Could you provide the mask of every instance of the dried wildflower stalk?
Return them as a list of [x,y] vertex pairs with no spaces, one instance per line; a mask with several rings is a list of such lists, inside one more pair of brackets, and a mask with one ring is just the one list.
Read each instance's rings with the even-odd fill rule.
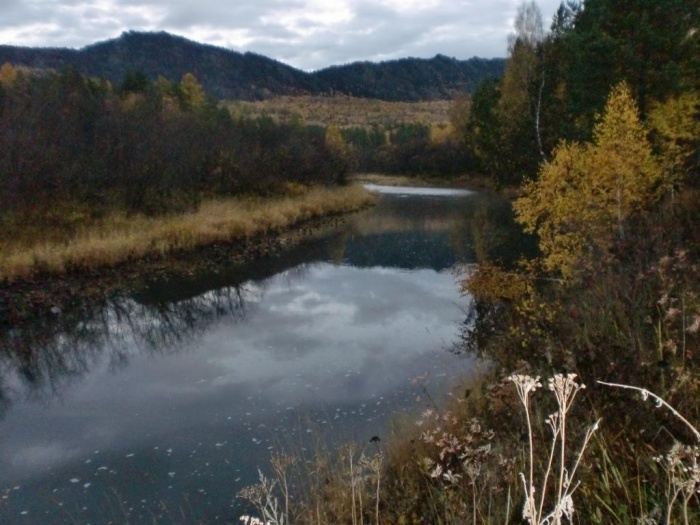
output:
[[290,495],[289,484],[287,474],[288,469],[296,463],[296,458],[290,455],[276,452],[273,452],[270,463],[274,471],[283,494],[284,500],[284,516],[286,523],[289,523],[289,505]]
[[[525,493],[525,501],[523,509],[523,518],[531,525],[560,525],[565,517],[571,522],[574,511],[573,494],[579,485],[573,481],[584,452],[593,434],[598,427],[598,420],[587,429],[581,448],[570,467],[567,467],[567,447],[566,424],[567,415],[577,394],[585,385],[575,382],[576,374],[557,374],[548,381],[548,388],[555,396],[559,409],[547,418],[547,423],[552,431],[552,439],[547,463],[540,489],[539,499],[536,495],[534,475],[534,460],[535,452],[533,442],[533,435],[530,412],[530,394],[542,386],[539,377],[533,378],[526,375],[512,375],[508,379],[513,382],[525,411],[529,441],[529,477],[526,481],[525,475],[520,473]],[[557,475],[556,494],[552,508],[549,512],[545,511],[550,476]],[[559,457],[555,466],[555,456],[558,448]]]
[[242,515],[239,519],[243,524],[244,525],[270,525],[268,521],[268,523],[263,522],[263,521],[256,517],[246,515]]
[[[700,493],[700,445],[684,446],[676,441],[666,455],[657,456],[654,460],[665,468],[668,479],[666,514],[666,523],[672,523],[673,509],[677,502],[681,501],[681,514],[685,525],[689,525],[689,502]],[[639,387],[621,384],[598,381],[598,383],[609,387],[633,390],[640,393],[645,401],[651,397],[658,408],[664,407],[670,411],[691,430],[696,439],[700,444],[700,431],[685,418],[673,407],[662,398],[646,389]]]
[[381,474],[383,459],[383,455],[380,453],[376,453],[373,457],[369,458],[363,454],[362,455],[359,461],[360,467],[365,468],[373,472],[376,477],[375,515],[376,525],[379,525],[380,488],[381,480]]
[[[347,460],[349,465],[349,476],[351,492],[351,497],[352,525],[357,525],[356,488],[362,482],[362,478],[360,476],[356,476],[356,470],[357,466],[354,463],[354,457],[356,453],[356,446],[353,442],[340,447],[340,456],[343,461]],[[361,492],[359,501],[360,507],[360,517],[362,521],[362,503]]]
[[648,390],[643,388],[628,385],[598,381],[598,383],[607,386],[638,391],[642,396],[643,400],[647,400],[650,396],[653,399],[657,407],[663,406],[669,410],[692,431],[698,441],[700,442],[700,432],[672,406],[659,396]]
[[284,525],[287,523],[285,519],[285,514],[279,507],[278,501],[275,495],[275,488],[278,483],[265,477],[262,471],[258,470],[259,478],[259,483],[243,488],[236,496],[247,500],[255,506],[263,517],[264,521],[246,516],[240,517],[241,521],[245,521],[244,518],[251,520],[251,525],[261,524],[268,525]]

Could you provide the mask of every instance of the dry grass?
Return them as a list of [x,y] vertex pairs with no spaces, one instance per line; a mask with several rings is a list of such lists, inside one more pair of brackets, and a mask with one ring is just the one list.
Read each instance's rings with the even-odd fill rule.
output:
[[240,521],[248,525],[288,525],[294,523],[320,525],[377,525],[384,522],[381,517],[384,454],[378,450],[374,453],[364,450],[363,446],[353,443],[330,447],[318,433],[314,451],[307,457],[302,450],[292,454],[273,452],[271,458],[272,476],[267,478],[259,469],[259,482],[244,488],[236,495],[252,504],[263,519],[249,516],[241,516]]
[[[638,523],[643,524],[698,523],[700,508],[700,431],[671,405],[647,389],[618,384],[597,383],[636,391],[672,413],[696,438],[693,444],[674,443],[665,454],[659,446],[648,445],[634,450],[632,466],[652,465],[651,469],[632,471],[614,441],[626,441],[625,430],[613,429],[616,413],[604,414],[605,423],[598,429],[599,417],[591,414],[590,398],[581,399],[585,386],[578,382],[575,374],[555,374],[545,385],[549,395],[535,393],[543,386],[538,377],[516,374],[493,383],[498,374],[476,374],[454,392],[449,401],[425,409],[417,421],[410,417],[397,422],[382,451],[368,457],[360,444],[317,447],[310,458],[302,451],[284,456],[289,472],[275,466],[281,456],[272,456],[273,478],[248,488],[240,495],[256,504],[269,525],[299,523],[319,525],[432,524],[440,525],[457,524],[526,523],[530,525],[562,525],[566,523]],[[268,509],[284,509],[285,520],[274,518],[281,515]],[[295,491],[291,498],[287,489],[289,479]]]
[[[117,214],[83,224],[72,235],[62,238],[49,230],[31,243],[7,241],[0,251],[0,281],[27,277],[44,272],[60,274],[68,271],[108,266],[152,255],[161,255],[180,250],[190,249],[218,242],[245,239],[261,234],[282,230],[306,220],[332,214],[352,211],[370,204],[374,198],[358,185],[332,189],[322,188],[297,189],[293,195],[275,198],[237,198],[214,200],[203,203],[197,211],[155,218]],[[17,239],[23,238],[22,232],[17,232]]]

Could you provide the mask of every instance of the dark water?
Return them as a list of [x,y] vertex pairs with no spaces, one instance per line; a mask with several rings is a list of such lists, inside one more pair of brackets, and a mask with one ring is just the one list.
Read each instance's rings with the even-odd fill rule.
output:
[[351,440],[364,443],[377,434],[387,443],[389,421],[402,412],[413,413],[426,405],[426,392],[437,398],[458,377],[469,373],[472,362],[449,352],[471,307],[468,298],[460,297],[452,269],[458,261],[469,262],[513,249],[514,238],[499,223],[506,207],[483,196],[421,193],[384,195],[376,208],[351,216],[347,223],[288,250],[284,255],[247,266],[218,267],[198,275],[153,279],[134,292],[2,334],[0,358],[0,523],[238,523],[242,502],[235,497],[240,488],[255,481],[258,467],[266,469],[272,448],[302,451],[320,436],[331,446]]

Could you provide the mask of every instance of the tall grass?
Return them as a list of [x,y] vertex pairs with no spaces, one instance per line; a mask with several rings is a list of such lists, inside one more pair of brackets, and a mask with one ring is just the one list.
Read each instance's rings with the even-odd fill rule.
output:
[[[417,420],[411,417],[401,421],[382,444],[382,452],[371,459],[362,453],[360,444],[318,449],[310,460],[298,457],[292,484],[272,461],[276,488],[290,487],[292,494],[280,489],[269,496],[285,502],[287,523],[328,525],[333,524],[459,524],[526,523],[533,525],[576,523],[641,523],[645,524],[696,523],[700,515],[700,433],[690,419],[652,392],[645,389],[597,381],[590,390],[578,381],[575,374],[555,374],[547,381],[517,372],[504,379],[498,371],[484,372],[465,383],[445,401],[432,401]],[[644,399],[651,399],[691,432],[685,444],[659,440],[639,446],[633,429],[619,427],[614,407],[608,406],[599,412],[594,398],[610,390],[599,385],[637,390]],[[654,433],[653,414],[645,409],[639,416],[649,415],[648,428]],[[623,393],[623,402],[631,409],[633,404]]]
[[381,507],[384,502],[381,496],[383,479],[384,455],[380,450],[373,454],[366,453],[364,448],[354,443],[349,443],[339,447],[329,447],[320,434],[315,436],[317,442],[311,455],[307,457],[299,450],[296,455],[274,452],[270,462],[272,472],[270,478],[259,470],[259,481],[239,491],[237,497],[245,500],[254,507],[259,517],[245,515],[240,518],[245,524],[276,525],[304,524],[315,525],[378,525],[382,522]]
[[[486,387],[487,393],[472,394],[478,398],[484,395],[501,407],[496,417],[504,425],[495,432],[485,426],[499,422],[478,410],[479,420],[473,410],[486,407],[483,399],[454,398],[447,406],[426,409],[412,431],[407,426],[385,452],[368,457],[354,444],[344,445],[332,453],[329,449],[317,450],[312,460],[288,459],[279,467],[279,457],[272,457],[273,480],[260,475],[261,482],[242,491],[238,495],[254,503],[265,524],[365,525],[384,524],[458,524],[527,523],[531,525],[562,525],[566,523],[640,523],[647,524],[696,523],[700,514],[700,431],[663,398],[645,389],[602,382],[597,383],[613,387],[635,390],[667,410],[691,432],[697,442],[688,446],[675,441],[670,447],[636,448],[633,453],[638,470],[630,469],[629,458],[618,455],[622,448],[611,441],[626,442],[627,434],[610,435],[614,414],[603,414],[610,424],[598,426],[600,417],[591,425],[590,398],[577,403],[582,410],[574,411],[574,402],[586,387],[572,374],[556,374],[545,383],[552,396],[538,397],[535,392],[543,386],[538,377],[514,374],[496,384],[473,384],[474,388]],[[518,409],[528,424],[520,436],[517,427]],[[291,464],[296,468],[291,478],[287,469]]]
[[5,232],[6,238],[0,251],[0,281],[28,277],[40,273],[60,274],[69,271],[111,266],[127,261],[154,255],[160,256],[180,250],[187,250],[213,243],[249,239],[257,235],[284,230],[309,219],[356,210],[370,204],[374,198],[359,186],[334,188],[297,188],[292,195],[269,198],[231,198],[206,201],[195,211],[158,217],[138,215],[130,216],[114,213],[100,219],[86,220],[66,235],[48,228],[36,234],[28,241],[21,231]]

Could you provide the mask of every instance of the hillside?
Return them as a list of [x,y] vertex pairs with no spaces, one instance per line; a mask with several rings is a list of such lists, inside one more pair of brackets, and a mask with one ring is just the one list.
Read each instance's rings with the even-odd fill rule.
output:
[[141,71],[152,81],[160,76],[177,81],[187,72],[193,73],[212,97],[223,99],[261,99],[273,95],[292,95],[317,91],[313,78],[306,73],[266,57],[250,53],[245,54],[195,42],[163,32],[155,33],[125,32],[118,38],[94,44],[78,50],[54,48],[29,48],[9,46],[0,46],[0,63],[8,62],[35,68],[60,69],[72,64],[83,74],[107,79],[117,86],[128,72]]
[[459,92],[473,93],[479,83],[486,78],[501,77],[506,60],[473,58],[462,61],[442,55],[437,55],[430,59],[407,58],[379,63],[359,62],[341,66],[334,66],[316,72],[315,76],[324,84],[337,91],[357,97],[394,101],[442,100],[450,98]]
[[411,101],[445,99],[460,91],[472,92],[481,80],[488,77],[500,77],[506,60],[474,58],[464,61],[439,55],[431,59],[410,58],[379,63],[357,63],[332,67],[311,73],[302,71],[267,57],[253,53],[242,53],[196,42],[164,32],[145,33],[129,31],[117,38],[97,43],[78,50],[63,48],[35,48],[0,45],[0,62],[40,69],[62,69],[70,64],[85,75],[106,78],[117,86],[128,72],[140,71],[153,81],[159,76],[178,81],[187,72],[193,73],[211,96],[220,99],[258,100],[285,95],[321,95],[337,93],[396,101]]

